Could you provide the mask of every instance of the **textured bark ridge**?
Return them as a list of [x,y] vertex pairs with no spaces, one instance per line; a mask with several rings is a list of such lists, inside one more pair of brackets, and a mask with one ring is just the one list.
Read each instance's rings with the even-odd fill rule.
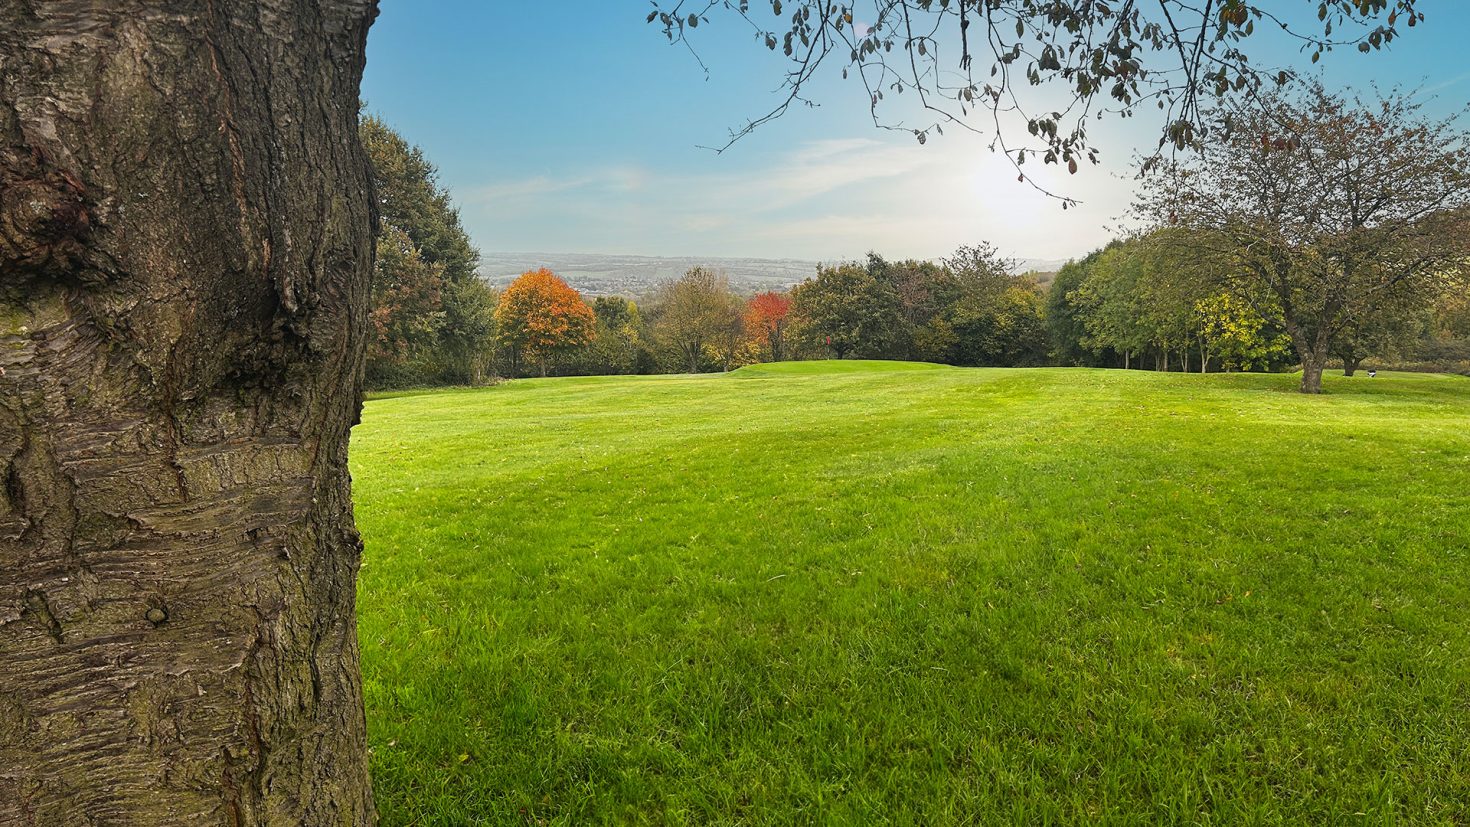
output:
[[0,825],[361,824],[373,821],[353,609],[360,542],[353,526],[346,458],[348,434],[357,417],[374,218],[366,162],[356,136],[358,91],[373,0],[0,0],[0,455]]

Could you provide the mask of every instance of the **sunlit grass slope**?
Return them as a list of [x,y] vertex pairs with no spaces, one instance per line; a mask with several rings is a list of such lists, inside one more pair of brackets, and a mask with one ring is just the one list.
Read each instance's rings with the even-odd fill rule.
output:
[[526,380],[486,389],[370,401],[352,447],[359,521],[365,540],[360,629],[376,792],[385,824],[554,823],[945,824],[968,823],[1467,823],[1470,808],[1470,379],[1403,375],[1329,379],[1324,397],[1294,394],[1295,377],[1043,369],[1019,371],[828,363],[755,367],[724,376]]
[[781,375],[785,376],[800,375],[901,372],[936,370],[954,370],[952,366],[922,362],[875,360],[849,360],[829,361],[800,361],[758,364],[741,368],[733,372],[735,376],[745,378],[756,376]]

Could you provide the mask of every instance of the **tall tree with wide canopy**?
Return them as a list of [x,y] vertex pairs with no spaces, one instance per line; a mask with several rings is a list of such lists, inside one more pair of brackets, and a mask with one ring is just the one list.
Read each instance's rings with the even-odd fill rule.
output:
[[105,3],[0,2],[0,514],[0,824],[365,824],[372,820],[354,612],[360,541],[354,526],[347,463],[348,432],[358,417],[375,221],[367,161],[357,136],[357,100],[373,0],[111,0]]
[[1301,391],[1318,394],[1332,343],[1373,317],[1391,313],[1410,296],[1432,297],[1470,254],[1464,209],[1470,206],[1470,136],[1450,121],[1425,118],[1420,105],[1399,95],[1369,100],[1342,97],[1313,83],[1298,93],[1275,94],[1250,107],[1226,109],[1221,115],[1231,130],[1227,138],[1165,165],[1160,174],[1145,178],[1139,201],[1139,213],[1147,220],[1194,231],[1187,237],[1197,253],[1222,260],[1227,281],[1242,298],[1269,297],[1273,306],[1258,308],[1266,318],[1278,317],[1293,341],[1303,367]]
[[[381,224],[379,244],[395,250],[402,245],[396,236],[406,235],[421,261],[438,271],[441,283],[432,307],[418,312],[414,333],[391,340],[376,334],[369,349],[367,374],[369,385],[479,382],[493,344],[493,292],[475,272],[480,256],[463,227],[448,191],[439,182],[437,169],[422,152],[375,115],[363,115],[358,130],[371,163]],[[417,273],[410,258],[406,270],[395,261],[385,264],[381,255],[373,283],[373,316],[398,313],[404,308],[393,303],[395,283],[412,280]]]

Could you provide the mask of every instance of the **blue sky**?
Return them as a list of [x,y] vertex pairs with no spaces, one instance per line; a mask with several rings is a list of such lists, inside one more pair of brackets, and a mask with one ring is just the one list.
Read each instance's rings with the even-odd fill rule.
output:
[[[1131,153],[1156,142],[1158,123],[1144,114],[1130,121],[1107,120],[1091,128],[1105,163],[1070,176],[1053,168],[1043,182],[1084,202],[1068,212],[1022,183],[983,138],[953,129],[920,147],[911,136],[873,129],[861,87],[830,72],[813,92],[821,107],[793,110],[720,154],[700,147],[724,144],[728,130],[772,107],[785,63],[756,45],[734,17],[716,18],[696,33],[708,78],[687,50],[669,46],[644,18],[650,7],[644,0],[560,0],[554,3],[501,0],[382,0],[380,16],[371,33],[362,95],[370,108],[428,154],[457,201],[466,227],[481,250],[833,259],[859,257],[871,248],[891,257],[939,258],[961,244],[988,240],[1015,257],[1053,259],[1080,255],[1109,239],[1131,195]],[[1335,52],[1323,58],[1321,74],[1331,86],[1402,85],[1432,90],[1434,112],[1454,112],[1470,99],[1470,62],[1463,42],[1470,20],[1468,0],[1419,0],[1428,19],[1382,53]],[[1305,63],[1290,50],[1281,50],[1272,60]],[[1316,7],[1305,0],[1276,0],[1280,3]]]

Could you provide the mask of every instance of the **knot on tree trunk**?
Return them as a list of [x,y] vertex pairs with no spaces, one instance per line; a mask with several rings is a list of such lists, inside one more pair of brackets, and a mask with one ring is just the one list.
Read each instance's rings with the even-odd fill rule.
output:
[[73,174],[49,164],[39,150],[0,150],[0,287],[17,284],[38,276],[55,277],[72,270],[83,254],[93,226],[92,213],[83,184]]

